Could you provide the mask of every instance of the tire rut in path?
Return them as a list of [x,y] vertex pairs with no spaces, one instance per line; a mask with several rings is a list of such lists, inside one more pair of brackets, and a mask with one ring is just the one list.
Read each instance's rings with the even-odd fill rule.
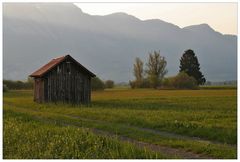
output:
[[[149,143],[140,141],[121,135],[117,135],[118,139],[122,141],[131,143],[140,148],[147,148],[153,151],[163,153],[170,156],[174,157],[178,157],[182,159],[214,159],[214,157],[206,156],[208,155],[199,154],[185,150],[180,148],[180,149],[159,145]],[[116,137],[116,134],[111,133],[106,131],[104,131],[97,129],[82,127],[90,130],[94,133],[107,136]],[[39,121],[46,123],[56,122],[56,120],[52,119],[47,119],[43,117],[37,116],[34,117],[34,118]],[[105,121],[100,121],[96,120],[83,118],[77,116],[65,115],[61,115],[64,116],[73,118],[77,118],[81,120],[96,121],[104,123],[103,122]],[[66,126],[81,127],[79,126],[71,123],[61,122],[62,123],[57,123],[64,126]],[[32,111],[37,112],[39,112],[35,110],[36,111],[32,110]]]
[[[130,138],[123,136],[117,135],[117,138],[118,139],[124,142],[127,142],[133,144],[138,147],[141,148],[146,148],[150,150],[155,152],[159,152],[164,154],[170,156],[182,159],[215,159],[212,157],[201,154],[197,154],[192,152],[186,151],[182,149],[173,148],[164,146],[158,145],[153,144],[140,141]],[[97,134],[102,135],[113,137],[116,136],[116,135],[112,134],[111,133],[96,129],[89,129],[88,127],[88,129]]]
[[[211,144],[218,144],[222,145],[223,144],[229,147],[237,147],[237,145],[235,144],[231,144],[223,143],[216,141],[212,141],[205,139],[203,139],[199,137],[186,136],[174,133],[172,133],[164,131],[156,130],[149,128],[143,128],[135,126],[129,125],[125,125],[117,123],[114,123],[120,125],[121,125],[127,128],[132,128],[143,131],[146,131],[150,133],[157,134],[161,136],[175,139],[184,140],[191,140],[204,143]],[[101,120],[85,118],[79,116],[73,115],[66,115],[60,114],[67,117],[83,120],[86,121],[99,122],[97,123],[109,124],[109,122],[106,122]],[[30,111],[38,112],[39,111],[33,110]],[[10,105],[12,104],[7,104]],[[57,112],[56,114],[58,114]]]
[[[125,125],[117,123],[115,124],[121,125],[127,128],[131,128],[155,134],[165,137],[176,139],[183,140],[193,140],[193,141],[205,143],[210,144],[223,144],[223,143],[216,141],[212,141],[204,139],[198,137],[186,136],[174,133],[172,133],[164,131],[156,130],[149,128],[143,128],[135,126],[129,125]],[[99,123],[107,124],[109,123],[104,121],[93,119],[83,118],[83,117],[68,115],[64,115],[68,117],[69,117],[86,121],[98,122]],[[224,145],[226,145],[230,147],[236,147],[236,145],[228,144],[224,143]]]
[[[74,124],[66,122],[60,122],[62,123],[57,123],[63,126],[70,126],[78,128],[83,128],[93,132],[94,133],[98,135],[106,136],[111,137],[117,137],[117,139],[121,141],[130,143],[134,145],[139,148],[143,149],[146,148],[152,151],[162,153],[169,156],[170,157],[181,159],[214,159],[214,157],[206,156],[208,155],[199,154],[181,149],[174,148],[170,147],[153,144],[136,140],[132,138],[127,137],[122,135],[116,134],[98,129],[94,128],[88,128],[80,126],[79,126],[76,124]],[[37,117],[37,119],[48,123],[54,121],[50,119],[47,119],[47,120]]]
[[[75,124],[65,122],[61,122],[60,125],[65,126],[69,126],[79,128],[83,128],[88,130],[98,135],[110,137],[115,138],[117,137],[117,139],[123,142],[127,142],[132,144],[141,149],[147,148],[148,149],[155,152],[163,153],[163,154],[176,159],[215,159],[214,157],[206,156],[208,155],[198,154],[193,152],[187,151],[183,149],[179,148],[175,148],[159,145],[149,143],[140,141],[121,135],[116,134],[109,132],[93,128],[88,128],[79,126]],[[41,118],[43,117],[36,117],[34,118],[42,122],[47,123],[53,122],[56,120]]]

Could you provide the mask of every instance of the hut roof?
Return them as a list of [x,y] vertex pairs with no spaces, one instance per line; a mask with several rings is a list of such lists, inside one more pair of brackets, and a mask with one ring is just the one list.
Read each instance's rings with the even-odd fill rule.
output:
[[83,70],[92,77],[95,77],[96,75],[90,71],[74,59],[69,55],[67,55],[53,59],[49,62],[34,72],[29,76],[34,77],[41,77],[55,67],[62,62],[68,58],[69,58],[74,62]]

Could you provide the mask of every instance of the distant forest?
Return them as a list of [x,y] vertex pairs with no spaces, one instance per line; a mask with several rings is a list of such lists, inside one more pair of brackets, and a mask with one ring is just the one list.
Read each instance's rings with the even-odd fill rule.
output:
[[[33,89],[33,81],[30,79],[26,80],[28,81],[19,81],[7,80],[3,80],[3,91],[10,90],[20,90],[29,89]],[[129,85],[129,83],[125,82],[117,83],[111,82],[111,80],[105,81],[105,82],[100,79],[100,78],[97,77],[93,79],[92,83],[92,90],[103,90],[106,88],[123,87],[128,87]],[[208,81],[203,85],[201,86],[237,86],[237,80],[232,80],[234,81],[224,81],[214,82]],[[110,85],[109,84],[110,81]]]

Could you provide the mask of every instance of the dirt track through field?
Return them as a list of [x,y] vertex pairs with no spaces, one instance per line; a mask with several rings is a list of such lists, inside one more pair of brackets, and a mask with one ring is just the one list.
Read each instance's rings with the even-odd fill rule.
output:
[[[87,128],[83,127],[83,128],[88,130],[93,133],[98,135],[105,136],[109,137],[116,138],[121,141],[130,143],[134,145],[139,148],[143,149],[145,148],[155,152],[158,152],[173,158],[174,159],[215,159],[214,157],[206,156],[208,155],[199,154],[189,151],[183,150],[185,149],[166,147],[168,146],[163,146],[149,143],[136,140],[125,136],[108,132],[93,128]],[[81,127],[74,124],[66,123],[62,123],[59,125],[66,126],[70,126],[78,128]],[[47,123],[52,122],[51,119],[47,119],[47,120],[40,118],[42,117],[37,117],[38,120]]]
[[[105,136],[116,137],[120,140],[124,142],[127,142],[131,143],[140,148],[145,148],[149,149],[153,151],[162,153],[171,157],[183,159],[213,159],[215,158],[209,156],[192,152],[179,148],[174,148],[166,146],[158,145],[150,143],[139,141],[132,138],[127,137],[123,135],[115,134],[107,131],[99,130],[101,129],[89,128],[83,127],[93,132],[93,133]],[[131,128],[138,129],[144,131],[148,131],[152,133],[156,133],[160,135],[169,137],[177,139],[186,139],[202,141],[194,137],[190,137],[164,132],[157,131],[150,129],[142,128],[131,126],[121,125],[127,128],[125,129]],[[85,121],[89,121],[108,124],[106,123],[108,122],[96,120],[84,118],[78,116],[66,115],[62,115],[60,116],[64,116],[69,118],[73,118]],[[39,121],[45,123],[53,123],[53,121],[56,125],[56,120],[39,116],[35,116],[34,118]],[[81,127],[77,123],[75,124],[67,122],[58,122],[59,125],[66,126]],[[29,111],[38,112],[40,111],[26,109]],[[17,108],[20,109],[24,109],[26,108]],[[59,113],[55,113],[53,114],[57,114]],[[212,141],[208,141],[206,142],[210,142]]]
[[[199,154],[189,151],[183,150],[185,149],[166,147],[168,146],[163,146],[149,143],[136,140],[122,135],[110,133],[111,132],[103,131],[98,129],[92,128],[84,128],[98,135],[112,137],[116,138],[121,141],[126,142],[133,144],[139,148],[143,149],[146,148],[152,151],[162,153],[165,155],[169,155],[167,156],[172,157],[175,159],[215,159],[214,157],[206,156],[208,155]],[[52,122],[51,119],[47,119],[47,120],[40,117],[37,117],[37,119],[43,122],[48,122],[46,123]],[[61,125],[66,126],[80,127],[75,124],[67,123],[61,123]]]
[[[198,142],[200,142],[208,144],[223,144],[223,143],[216,141],[212,141],[204,139],[197,137],[186,136],[174,133],[172,133],[164,131],[156,130],[148,128],[144,128],[130,125],[122,124],[118,123],[114,123],[117,124],[126,128],[126,129],[131,128],[142,131],[159,135],[163,137],[171,138],[175,139],[184,140],[190,140]],[[96,123],[109,124],[109,122],[104,121],[100,120],[85,118],[79,116],[71,115],[66,115],[60,114],[63,116],[78,119],[83,121],[96,122]],[[224,145],[226,145],[230,147],[236,147],[236,145],[228,144],[225,143]],[[27,109],[28,111],[31,111],[38,112],[38,110],[31,110]],[[5,102],[4,104],[9,104],[7,105],[15,106]],[[23,108],[23,107],[19,109],[25,109],[27,108]],[[16,107],[14,108],[18,108],[20,107]],[[56,114],[58,114],[57,112]]]
[[[131,143],[140,148],[146,148],[153,151],[162,153],[166,155],[174,157],[179,159],[215,159],[213,158],[208,156],[187,151],[181,149],[177,149],[169,147],[152,144],[140,141],[134,140],[134,139],[123,136],[121,136],[117,135],[117,138],[122,141]],[[95,133],[97,134],[114,137],[115,135],[108,132],[103,131],[95,129],[89,129],[91,130]]]
[[[170,138],[182,140],[190,140],[204,143],[209,144],[223,144],[223,143],[216,141],[212,141],[204,139],[197,137],[186,136],[174,133],[172,133],[164,131],[156,130],[148,128],[143,128],[135,126],[121,124],[117,123],[119,125],[126,127],[126,129],[129,128],[137,129],[138,130],[155,134],[160,135],[160,136]],[[86,118],[81,117],[77,116],[67,115],[65,116],[78,119],[85,121],[97,122],[98,123],[108,124],[110,123],[100,120],[98,120]],[[230,147],[236,147],[236,145],[224,144],[227,145]]]

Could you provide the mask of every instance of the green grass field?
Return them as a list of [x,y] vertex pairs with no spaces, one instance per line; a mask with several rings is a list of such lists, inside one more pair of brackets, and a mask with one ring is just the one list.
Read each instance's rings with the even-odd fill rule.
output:
[[4,112],[3,157],[7,159],[16,159],[20,158],[33,159],[71,158],[96,159],[110,158],[119,159],[134,159],[139,158],[144,159],[181,158],[179,159],[192,158],[204,158],[237,159],[237,89],[214,89],[192,90],[179,90],[123,89],[113,89],[92,93],[92,104],[89,106],[79,106],[56,103],[41,104],[33,103],[32,91],[11,91],[4,94]]

